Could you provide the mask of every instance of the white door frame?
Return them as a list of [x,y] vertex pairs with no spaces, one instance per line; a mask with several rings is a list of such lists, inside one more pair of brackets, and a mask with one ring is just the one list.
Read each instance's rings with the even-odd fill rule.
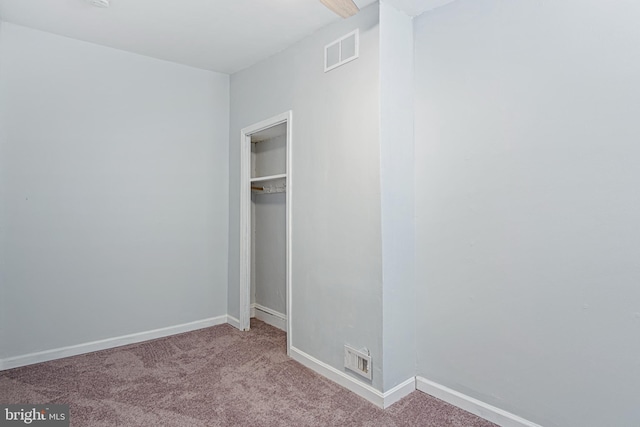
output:
[[244,128],[241,130],[240,177],[240,271],[239,280],[240,290],[239,329],[245,331],[250,329],[250,298],[251,276],[251,207],[251,135],[265,129],[286,122],[286,252],[286,311],[287,353],[289,355],[292,341],[292,296],[291,287],[292,268],[291,257],[292,191],[292,110],[290,110]]

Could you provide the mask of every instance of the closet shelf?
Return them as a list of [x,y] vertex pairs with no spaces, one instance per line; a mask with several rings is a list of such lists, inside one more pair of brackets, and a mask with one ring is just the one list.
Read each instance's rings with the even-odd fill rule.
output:
[[286,178],[286,173],[284,174],[278,174],[274,175],[251,178],[250,182],[252,183],[263,182],[273,180]]
[[286,174],[279,174],[275,175],[251,179],[251,189],[252,193],[257,194],[262,194],[279,193],[286,192]]
[[251,188],[252,193],[257,194],[266,194],[285,193],[286,191],[286,184],[283,183],[282,185],[273,185],[261,187],[253,186]]

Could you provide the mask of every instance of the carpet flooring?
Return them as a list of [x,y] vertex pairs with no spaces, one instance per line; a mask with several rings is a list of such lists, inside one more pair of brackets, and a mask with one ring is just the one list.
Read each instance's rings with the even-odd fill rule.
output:
[[414,392],[386,410],[382,410],[356,395],[299,364],[286,356],[286,337],[284,332],[253,319],[251,332],[241,332],[226,324],[160,339],[0,372],[0,403],[58,403],[71,404],[71,426],[156,426],[179,427],[240,426],[381,426],[485,427],[493,424],[421,392]]

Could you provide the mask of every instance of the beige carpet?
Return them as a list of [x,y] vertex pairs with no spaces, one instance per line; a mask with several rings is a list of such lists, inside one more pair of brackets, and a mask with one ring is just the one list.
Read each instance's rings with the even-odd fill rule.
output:
[[0,403],[63,403],[71,405],[71,426],[182,426],[186,427],[229,426],[443,426],[470,427],[493,426],[493,424],[420,392],[415,392],[384,411],[288,358],[285,352],[286,338],[284,333],[262,322],[252,320],[252,331],[242,333],[227,324],[147,342],[0,372]]

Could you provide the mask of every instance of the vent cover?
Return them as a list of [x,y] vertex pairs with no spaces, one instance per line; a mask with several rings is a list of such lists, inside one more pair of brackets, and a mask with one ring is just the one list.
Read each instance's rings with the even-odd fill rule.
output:
[[344,346],[345,352],[344,359],[345,368],[349,369],[370,380],[372,379],[371,364],[371,357],[367,349],[357,350],[347,345]]
[[358,58],[359,54],[359,29],[357,29],[325,46],[325,52],[324,71],[327,72],[338,67]]

